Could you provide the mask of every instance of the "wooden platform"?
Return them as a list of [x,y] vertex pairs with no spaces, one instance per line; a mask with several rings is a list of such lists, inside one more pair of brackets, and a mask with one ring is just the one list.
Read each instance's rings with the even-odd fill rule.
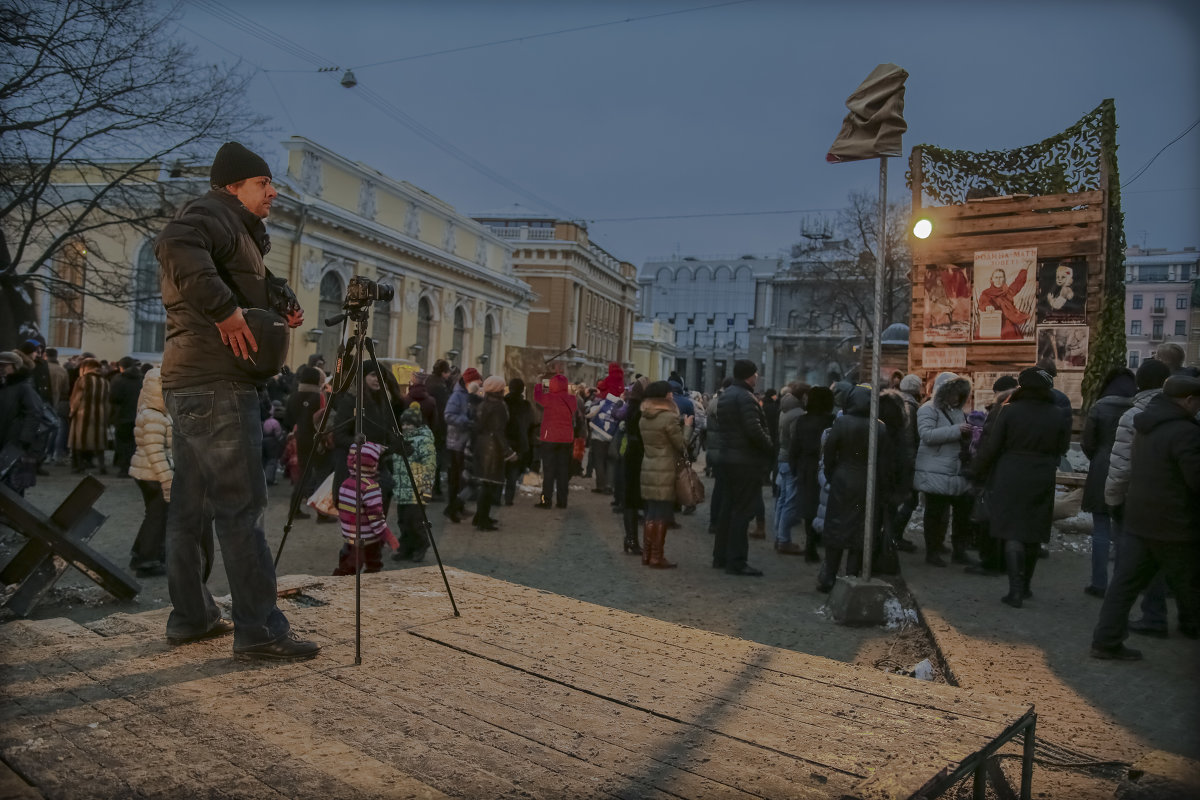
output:
[[435,567],[368,575],[363,581],[363,664],[353,666],[353,579],[291,577],[280,582],[294,594],[281,601],[296,629],[326,645],[317,660],[261,667],[233,661],[230,638],[171,649],[162,637],[165,612],[109,617],[85,628],[68,621],[14,622],[0,627],[0,758],[44,797],[204,797],[721,798],[911,797],[932,786],[1032,715],[1032,707],[616,611],[474,574],[450,571],[462,616],[454,619]]

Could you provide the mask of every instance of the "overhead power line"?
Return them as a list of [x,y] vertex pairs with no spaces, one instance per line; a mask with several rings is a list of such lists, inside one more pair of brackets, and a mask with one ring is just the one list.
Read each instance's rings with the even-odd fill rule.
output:
[[[492,169],[425,125],[372,89],[365,87],[360,83],[353,89],[362,99],[404,126],[423,139],[490,180],[548,211],[553,211],[569,219],[578,217],[559,205],[545,199]],[[327,66],[333,62],[293,41],[269,30],[223,5],[217,0],[194,0],[198,6],[245,33],[315,65],[323,65],[319,71],[329,71]]]
[[830,208],[809,208],[805,209],[773,210],[733,212],[717,212],[671,215],[664,215],[612,218],[602,218],[590,219],[589,222],[598,222],[613,223],[670,220],[704,218],[783,215],[802,213],[820,213],[833,212],[839,210]]
[[1159,156],[1172,145],[1181,139],[1198,126],[1200,126],[1200,118],[1191,124],[1191,125],[1161,148],[1158,152],[1127,181],[1123,183],[1121,188],[1123,189],[1131,184],[1144,174]]
[[756,0],[730,0],[726,2],[659,13],[573,27],[462,46],[372,62],[354,66],[350,69],[358,70],[408,61],[527,41],[561,35],[581,32],[630,23],[708,10],[747,3]]

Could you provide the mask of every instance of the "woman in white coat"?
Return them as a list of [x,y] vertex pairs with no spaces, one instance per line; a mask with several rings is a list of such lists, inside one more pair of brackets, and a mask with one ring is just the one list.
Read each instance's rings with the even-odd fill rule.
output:
[[972,427],[966,423],[962,407],[970,394],[970,381],[951,372],[944,372],[936,377],[931,398],[918,409],[916,417],[919,442],[914,475],[914,489],[925,493],[924,537],[927,563],[941,567],[947,566],[941,555],[945,552],[944,541],[948,519],[953,512],[951,540],[953,563],[971,564],[966,552],[970,537],[970,517],[973,499],[969,491],[970,485],[964,474],[963,453]]
[[131,550],[130,567],[139,578],[165,574],[166,520],[173,474],[171,454],[172,425],[170,417],[166,413],[162,392],[160,369],[154,368],[145,375],[138,401],[134,433],[136,447],[128,474],[135,479],[145,503],[145,515]]

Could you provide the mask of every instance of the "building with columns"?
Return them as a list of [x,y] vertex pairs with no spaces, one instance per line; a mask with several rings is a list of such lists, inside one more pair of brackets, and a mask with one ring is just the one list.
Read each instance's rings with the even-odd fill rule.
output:
[[526,345],[552,355],[573,346],[574,350],[561,358],[572,381],[594,383],[606,374],[608,363],[616,362],[626,369],[632,368],[633,325],[637,310],[636,268],[630,263],[619,260],[589,240],[587,228],[583,223],[521,211],[477,214],[474,219],[512,248],[513,275],[529,284],[536,298],[528,311]]
[[[428,192],[341,156],[304,137],[293,136],[282,143],[287,153],[286,168],[273,170],[278,194],[266,223],[272,246],[264,261],[273,274],[287,278],[305,311],[305,326],[292,332],[289,364],[303,364],[310,353],[319,352],[331,363],[342,339],[342,330],[323,321],[340,313],[349,279],[357,274],[394,288],[394,300],[373,307],[370,332],[380,357],[410,359],[424,369],[449,353],[457,364],[477,366],[483,374],[503,368],[505,346],[524,346],[532,292],[514,272],[511,244]],[[132,309],[107,304],[92,297],[64,292],[40,297],[41,329],[63,356],[85,350],[113,360],[129,353],[147,362],[161,357],[165,316],[158,290],[158,266],[150,239],[118,230],[102,231],[54,264],[58,277],[87,284],[88,260],[103,250],[106,260],[127,263],[131,285],[139,288]],[[160,170],[154,180],[173,184],[170,195],[183,201],[207,191],[208,165]]]
[[660,320],[673,326],[675,333],[675,370],[690,389],[712,394],[732,371],[733,360],[747,358],[756,362],[764,374],[762,337],[754,335],[754,330],[770,325],[769,313],[772,306],[772,279],[782,263],[781,257],[744,255],[740,256],[673,257],[644,263],[638,281],[641,291],[641,316],[647,320]]
[[675,332],[673,327],[662,318],[652,320],[639,320],[634,323],[633,344],[633,359],[635,373],[648,377],[650,381],[667,380],[676,366],[677,350],[675,344]]

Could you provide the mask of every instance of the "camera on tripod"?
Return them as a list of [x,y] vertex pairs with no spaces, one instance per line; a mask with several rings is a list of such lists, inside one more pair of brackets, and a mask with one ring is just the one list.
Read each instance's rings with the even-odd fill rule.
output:
[[343,304],[343,308],[348,311],[362,310],[368,307],[372,302],[390,302],[394,297],[394,288],[386,284],[380,284],[363,276],[353,276],[349,282]]

